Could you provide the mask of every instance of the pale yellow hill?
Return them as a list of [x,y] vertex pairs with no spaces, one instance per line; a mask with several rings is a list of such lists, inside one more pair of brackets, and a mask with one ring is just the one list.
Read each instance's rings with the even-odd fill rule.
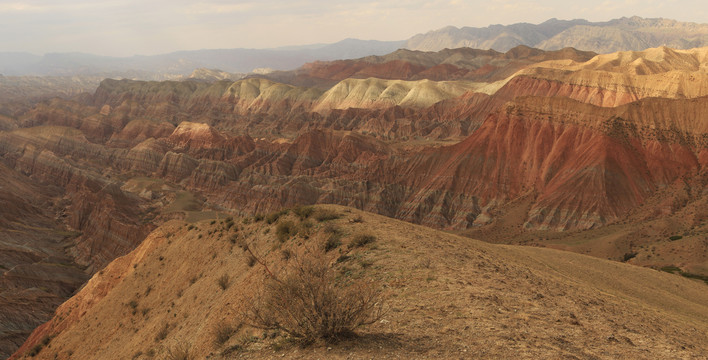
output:
[[366,79],[347,79],[340,82],[323,94],[315,108],[316,111],[326,111],[332,109],[361,108],[385,108],[397,105],[415,108],[424,108],[442,100],[459,96],[468,91],[477,89],[486,84],[461,81],[445,81],[439,82],[427,80],[414,81],[392,80],[386,80],[374,78]]
[[322,91],[312,88],[305,88],[274,82],[260,78],[252,78],[238,81],[227,87],[221,97],[230,98],[237,102],[237,106],[240,110],[253,112],[264,111],[274,104],[283,103],[290,104],[291,107],[304,106],[309,106],[322,95]]
[[572,84],[605,89],[629,94],[633,101],[646,97],[691,98],[708,95],[708,47],[686,50],[676,50],[665,47],[661,47],[638,51],[628,51],[599,55],[584,63],[579,63],[568,60],[550,61],[538,63],[520,71],[515,76],[524,75]]
[[249,78],[251,79],[240,80],[235,82],[227,88],[224,95],[232,95],[240,99],[253,101],[258,99],[279,100],[287,99],[294,100],[315,100],[320,94],[317,90],[292,86],[285,84],[273,82],[266,79],[258,78]]
[[[341,218],[332,221],[300,220],[291,213],[274,222],[235,219],[234,223],[218,219],[189,224],[173,221],[157,229],[139,247],[94,276],[79,293],[59,308],[53,321],[35,332],[20,352],[35,351],[38,359],[161,359],[177,349],[188,349],[192,359],[248,358],[331,359],[374,358],[483,358],[704,359],[708,351],[708,285],[650,269],[549,249],[493,245],[343,207],[325,206],[318,208],[336,212]],[[341,280],[362,278],[375,280],[383,289],[388,310],[381,320],[359,331],[360,336],[337,344],[300,348],[276,334],[243,327],[222,343],[216,342],[216,330],[239,323],[239,314],[265,277],[264,266],[248,261],[248,255],[237,244],[248,241],[276,274],[289,261],[286,253],[295,254],[305,247],[321,247],[332,232],[340,234],[342,243],[326,254]],[[277,240],[279,224],[290,221],[299,234]],[[374,235],[375,241],[360,247],[348,247],[356,234]],[[46,346],[40,345],[48,334],[52,336]]]

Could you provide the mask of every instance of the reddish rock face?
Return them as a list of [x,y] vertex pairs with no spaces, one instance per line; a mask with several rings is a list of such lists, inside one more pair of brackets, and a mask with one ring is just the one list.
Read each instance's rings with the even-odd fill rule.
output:
[[299,86],[317,87],[326,90],[340,81],[350,78],[373,78],[399,80],[430,80],[439,81],[462,80],[490,82],[500,80],[512,75],[517,71],[531,64],[549,60],[568,59],[581,62],[589,60],[596,53],[579,51],[571,48],[555,51],[544,51],[523,46],[519,46],[503,54],[492,50],[480,50],[467,48],[447,49],[437,52],[425,52],[402,49],[384,56],[371,56],[354,60],[344,60],[327,62],[319,61],[307,64],[293,71],[278,71],[264,76],[272,80]]

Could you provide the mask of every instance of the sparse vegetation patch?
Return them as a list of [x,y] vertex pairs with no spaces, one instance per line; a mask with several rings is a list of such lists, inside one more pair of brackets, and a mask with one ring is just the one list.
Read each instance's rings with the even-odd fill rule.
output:
[[270,214],[268,214],[265,218],[266,223],[271,224],[275,223],[282,216],[288,213],[288,210],[279,210],[281,211],[274,212]]
[[234,326],[231,324],[224,322],[217,324],[214,335],[215,335],[214,341],[217,346],[222,346],[238,331],[238,327]]
[[276,235],[277,239],[281,242],[285,242],[289,238],[297,232],[295,224],[291,221],[283,221],[278,224],[276,228]]
[[307,252],[302,255],[293,257],[284,275],[279,278],[268,278],[262,291],[251,302],[252,306],[246,311],[245,316],[253,327],[281,331],[306,344],[320,340],[333,341],[350,334],[358,327],[376,322],[382,317],[383,301],[380,291],[370,283],[363,280],[343,283],[336,281],[336,271],[330,266],[324,252]]
[[166,360],[188,360],[192,358],[190,354],[190,347],[185,344],[181,344],[177,346],[169,349],[168,350],[166,356]]
[[40,353],[43,348],[49,344],[51,340],[51,336],[44,336],[40,342],[38,343],[29,350],[28,355],[32,357],[34,357]]
[[314,212],[314,207],[310,206],[300,206],[293,209],[293,213],[301,220],[303,220],[309,218]]
[[367,234],[359,234],[355,235],[350,244],[351,249],[352,248],[357,247],[362,247],[374,242],[377,238],[373,235]]
[[230,283],[230,278],[228,274],[223,274],[222,276],[218,278],[217,282],[219,286],[222,290],[226,290],[229,287]]
[[708,286],[708,276],[693,273],[685,272],[680,268],[672,265],[673,266],[666,266],[661,268],[660,270],[666,272],[674,274],[677,274],[687,278],[695,279],[704,281]]
[[328,224],[324,226],[323,230],[327,236],[324,244],[324,248],[325,252],[328,252],[339,247],[341,244],[341,239],[343,235],[342,231],[336,226],[332,224]]
[[318,222],[322,222],[326,221],[340,219],[341,215],[335,211],[331,210],[325,209],[320,208],[315,211],[313,216]]

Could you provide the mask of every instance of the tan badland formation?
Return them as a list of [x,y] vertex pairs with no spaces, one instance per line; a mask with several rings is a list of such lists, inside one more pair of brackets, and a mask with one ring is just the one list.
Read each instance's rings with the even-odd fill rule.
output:
[[[426,108],[441,101],[456,98],[466,93],[476,93],[492,95],[506,87],[513,92],[501,97],[507,100],[526,95],[545,96],[561,96],[601,106],[617,106],[649,97],[676,98],[694,98],[708,95],[708,49],[677,50],[661,47],[638,52],[622,52],[596,56],[585,62],[575,62],[579,58],[575,52],[547,53],[528,58],[537,62],[529,61],[528,66],[501,80],[483,82],[466,80],[451,81],[364,79],[343,79],[324,92],[315,89],[276,83],[265,79],[251,78],[230,83],[226,81],[213,84],[184,83],[172,82],[170,86],[154,82],[104,81],[95,97],[95,104],[108,104],[118,108],[128,98],[135,101],[154,104],[144,110],[146,115],[153,117],[171,113],[169,105],[161,102],[172,99],[186,101],[183,106],[192,113],[202,113],[210,107],[238,114],[257,113],[278,113],[302,110],[327,113],[332,109],[362,108],[367,109],[379,109],[397,106],[415,109]],[[566,60],[541,61],[548,57],[560,57]]]
[[577,90],[564,96],[602,106],[616,106],[648,97],[675,98],[692,98],[708,95],[708,48],[685,50],[676,50],[665,47],[660,47],[636,52],[620,52],[596,56],[587,62],[581,63],[563,60],[538,63],[520,71],[515,76],[526,75],[538,79],[560,82],[569,86],[576,86],[580,89],[588,89],[583,93]]
[[[687,98],[686,94],[700,95],[704,88],[677,91],[687,86],[657,80],[679,68],[679,79],[704,79],[705,49],[683,52],[654,49],[644,52],[603,55],[589,61],[542,63],[511,78],[486,85],[487,93],[469,91],[421,109],[397,105],[383,109],[353,109],[312,112],[325,91],[256,79],[215,82],[166,82],[104,81],[95,94],[69,101],[53,99],[1,122],[0,155],[8,171],[54,191],[44,201],[52,202],[47,228],[70,229],[68,250],[73,260],[92,273],[135,248],[156,226],[174,218],[195,221],[219,211],[265,213],[296,204],[335,203],[441,229],[461,232],[486,241],[547,246],[658,268],[675,266],[688,274],[708,275],[708,197],[705,192],[708,158],[705,115],[708,97]],[[652,59],[641,66],[646,75],[630,75],[625,79],[619,72],[643,58]],[[342,83],[370,83],[374,90],[399,80],[353,79]],[[435,81],[403,81],[413,87]],[[662,93],[672,98],[641,97]],[[571,50],[558,58],[574,58]],[[19,193],[32,194],[31,187]]]
[[[517,197],[530,196],[533,200],[522,221],[530,229],[588,229],[620,221],[630,210],[685,180],[692,184],[690,194],[701,193],[707,156],[705,141],[705,97],[691,100],[648,99],[622,107],[600,108],[567,99],[533,97],[499,105],[525,92],[549,94],[552,88],[525,88],[511,81],[493,95],[474,103],[474,93],[465,106],[484,103],[491,115],[474,134],[456,145],[426,149],[427,142],[402,148],[383,140],[347,131],[300,129],[291,141],[255,141],[247,136],[229,136],[231,101],[220,103],[224,90],[233,88],[235,101],[254,101],[270,88],[286,94],[304,94],[296,88],[256,78],[240,82],[210,85],[197,83],[106,81],[91,100],[97,107],[57,101],[39,106],[20,120],[26,125],[52,124],[66,126],[20,129],[0,135],[3,153],[12,158],[17,169],[41,179],[77,190],[70,222],[89,242],[75,249],[83,264],[104,263],[112,258],[110,252],[119,253],[134,246],[151,227],[139,218],[153,217],[174,198],[146,198],[148,192],[124,193],[121,177],[102,178],[107,163],[114,172],[163,179],[202,195],[218,206],[249,211],[268,211],[296,203],[336,202],[440,228],[460,229],[492,222],[498,209]],[[220,109],[215,118],[204,118],[216,126],[181,121],[182,109],[204,117]],[[687,201],[673,199],[662,212],[647,218],[676,213],[694,200],[693,194]],[[703,224],[698,214],[693,222],[655,235],[668,237]],[[381,119],[368,119],[367,127],[373,130],[385,129],[388,113]],[[443,101],[422,112],[444,117],[446,109]],[[306,122],[301,118],[298,124],[272,123],[276,130]],[[122,215],[108,218],[98,215],[119,209]],[[109,201],[82,200],[99,198],[108,189]],[[417,116],[402,109],[390,113]],[[160,117],[179,121],[177,128]],[[151,109],[177,109],[160,114]],[[394,121],[401,132],[408,126]],[[615,250],[631,252],[631,246]],[[348,111],[341,118],[352,120]],[[213,95],[218,100],[209,107]]]
[[395,106],[407,107],[417,109],[428,107],[440,101],[460,96],[466,92],[477,90],[486,84],[481,83],[465,82],[458,81],[454,82],[435,82],[428,80],[411,81],[393,80],[385,80],[371,78],[362,80],[356,79],[348,79],[342,81],[324,93],[318,101],[318,105],[312,110],[322,112],[332,109],[365,108],[372,109],[389,108]]
[[[708,352],[708,292],[704,284],[659,271],[551,249],[494,245],[344,207],[318,206],[314,218],[300,220],[291,213],[282,216],[272,224],[250,218],[204,220],[191,224],[171,220],[150,234],[142,244],[95,275],[79,293],[60,307],[51,321],[37,329],[12,359],[22,358],[32,352],[37,359],[162,358],[178,349],[188,349],[192,358],[379,358],[383,357],[438,358],[668,358],[700,359]],[[386,312],[381,320],[358,331],[359,336],[337,344],[301,348],[276,335],[272,337],[246,325],[239,328],[240,315],[267,275],[264,266],[247,261],[249,254],[236,245],[246,242],[273,273],[278,273],[292,257],[283,257],[287,250],[296,257],[305,248],[321,248],[334,228],[342,235],[342,245],[326,253],[332,267],[344,278],[368,278],[383,289]],[[279,224],[290,220],[298,232],[281,242],[275,236]],[[216,339],[218,328],[235,325],[238,330],[220,344]],[[374,235],[375,241],[360,247],[350,245],[356,234]],[[336,212],[341,218],[325,222],[314,220],[322,209]],[[218,279],[228,276],[225,287]]]

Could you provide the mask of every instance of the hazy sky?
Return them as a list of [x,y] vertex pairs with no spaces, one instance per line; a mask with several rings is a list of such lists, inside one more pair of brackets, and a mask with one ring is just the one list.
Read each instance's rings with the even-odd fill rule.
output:
[[536,1],[494,0],[477,1],[453,0],[356,0],[290,0],[231,1],[219,0],[28,0],[24,1],[0,0],[0,51],[23,51],[37,54],[75,51],[114,56],[147,55],[182,50],[247,47],[256,48],[335,42],[347,38],[387,40],[400,40],[448,25],[482,27],[492,24],[509,24],[519,22],[540,23],[550,18],[569,19],[582,18],[593,21],[603,21],[624,16],[660,17],[703,23],[708,22],[708,0],[560,0]]

